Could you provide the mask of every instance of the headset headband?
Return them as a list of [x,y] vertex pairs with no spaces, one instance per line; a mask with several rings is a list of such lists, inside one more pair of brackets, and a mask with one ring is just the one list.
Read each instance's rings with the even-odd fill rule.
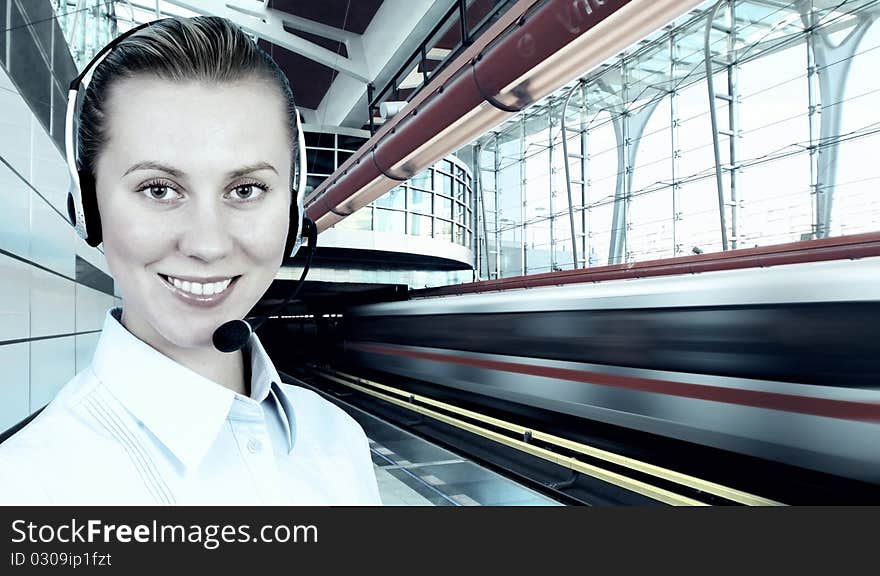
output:
[[[98,218],[93,176],[79,166],[77,132],[74,127],[74,120],[77,115],[77,99],[83,80],[90,70],[121,42],[139,31],[166,19],[161,19],[141,24],[119,35],[101,49],[70,83],[65,123],[65,154],[71,178],[71,183],[68,199],[68,216],[78,235],[91,246],[96,247],[101,241],[100,219]],[[299,111],[295,110],[295,119],[297,134],[297,157],[293,164],[295,187],[290,193],[296,196],[290,200],[296,203],[291,205],[291,219],[296,218],[296,223],[291,222],[285,251],[287,256],[293,257],[302,245],[303,217],[303,205],[306,180],[306,161],[305,144]],[[88,195],[90,215],[87,216],[84,204],[84,186]],[[290,237],[291,231],[295,235],[292,243]]]

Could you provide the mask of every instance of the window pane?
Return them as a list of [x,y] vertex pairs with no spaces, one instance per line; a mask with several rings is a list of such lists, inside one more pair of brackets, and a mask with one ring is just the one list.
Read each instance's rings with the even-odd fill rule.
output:
[[350,150],[354,151],[358,149],[366,140],[365,138],[353,136],[341,135],[341,133],[338,137],[338,145],[340,149]]
[[326,148],[334,148],[334,134],[321,133],[304,131],[304,139],[307,148],[317,147]]
[[465,242],[465,231],[463,227],[456,225],[455,228],[455,242],[464,246]]
[[409,184],[416,187],[427,190],[433,190],[432,183],[431,170],[426,170],[416,175],[411,180],[410,178]]
[[452,178],[449,176],[441,174],[437,174],[438,179],[440,180],[439,184],[439,188],[437,191],[448,196],[452,196]]
[[440,196],[436,196],[436,208],[435,215],[443,218],[450,219],[452,218],[452,199],[446,198]]
[[402,212],[387,210],[376,208],[376,231],[383,232],[391,232],[404,233],[405,227],[405,214]]
[[403,210],[405,207],[405,190],[400,187],[396,187],[385,194],[375,201],[375,205],[380,207],[393,208]]
[[455,186],[455,199],[461,202],[465,202],[465,189],[464,184],[460,181],[456,180],[454,184]]
[[341,151],[337,151],[337,157],[338,165],[342,164],[351,157],[354,153],[352,152]]
[[310,174],[332,174],[335,170],[335,152],[331,150],[313,150],[307,149],[307,172]]
[[372,207],[368,206],[360,209],[351,215],[350,215],[335,225],[341,229],[352,230],[372,230]]
[[322,183],[327,178],[324,176],[314,176],[308,175],[306,181],[306,188],[305,193],[308,194],[310,193]]
[[411,235],[422,236],[426,236],[430,237],[432,233],[432,227],[431,218],[427,216],[423,216],[416,214],[410,214],[410,226],[408,232]]
[[411,189],[409,191],[409,210],[426,214],[431,214],[432,209],[431,206],[431,194]]
[[460,224],[465,224],[465,208],[463,204],[457,203],[455,205],[455,221]]
[[452,223],[444,220],[436,219],[435,222],[435,238],[441,239],[452,242]]

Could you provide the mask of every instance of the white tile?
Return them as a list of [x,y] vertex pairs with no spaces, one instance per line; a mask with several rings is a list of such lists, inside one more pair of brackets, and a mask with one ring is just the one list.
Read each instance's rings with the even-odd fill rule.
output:
[[31,337],[47,336],[62,334],[73,334],[76,330],[75,323],[76,303],[74,282],[37,268],[31,268],[32,279],[30,304],[31,330]]
[[29,257],[30,239],[30,230],[29,201],[33,193],[21,179],[16,175],[4,164],[0,164],[0,207],[0,245],[3,249],[25,258]]
[[30,227],[32,232],[30,236],[30,256],[31,260],[70,278],[75,277],[75,253],[74,244],[75,232],[67,220],[57,213],[44,201],[38,197],[33,196],[30,207]]
[[24,343],[0,346],[0,365],[3,375],[0,381],[0,431],[7,429],[27,416],[29,412],[28,390],[29,386],[29,357],[28,350],[29,344]]
[[0,255],[0,310],[0,341],[28,338],[30,334],[30,304],[31,266],[4,255]]
[[30,411],[38,409],[50,401],[57,393],[75,374],[75,337],[69,337],[30,341]]
[[16,169],[22,175],[27,178],[30,171],[29,151],[30,133],[30,123],[33,115],[24,100],[17,92],[17,88],[9,82],[4,69],[0,66],[0,75],[12,88],[0,90],[0,155]]
[[76,284],[75,288],[76,294],[76,331],[80,332],[94,330],[100,330],[103,325],[107,311],[114,306],[114,297],[81,284]]
[[77,237],[74,243],[75,247],[75,253],[80,257],[107,274],[112,276],[103,253],[96,248],[91,247],[82,240]]
[[30,173],[29,180],[32,186],[36,189],[63,214],[66,214],[66,204],[70,183],[70,174],[61,151],[57,148],[54,142],[45,131],[40,122],[32,115],[31,130],[31,140]]

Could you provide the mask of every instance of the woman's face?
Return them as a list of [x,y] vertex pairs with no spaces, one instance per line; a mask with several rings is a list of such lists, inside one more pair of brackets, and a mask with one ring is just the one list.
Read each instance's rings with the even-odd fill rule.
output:
[[123,80],[112,89],[107,105],[107,140],[96,162],[96,183],[106,260],[123,296],[123,324],[137,336],[157,349],[211,347],[213,331],[226,321],[244,317],[268,288],[281,264],[289,220],[291,147],[284,104],[278,89],[265,81],[247,80],[231,84],[174,83],[149,76]]

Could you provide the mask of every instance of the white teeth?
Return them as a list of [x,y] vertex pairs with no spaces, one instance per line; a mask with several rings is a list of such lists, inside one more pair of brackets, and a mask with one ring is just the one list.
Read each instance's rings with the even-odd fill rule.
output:
[[182,280],[169,276],[165,276],[166,280],[180,290],[196,295],[203,295],[210,296],[219,294],[226,290],[230,284],[232,280],[231,278],[223,281],[207,283],[201,283]]

